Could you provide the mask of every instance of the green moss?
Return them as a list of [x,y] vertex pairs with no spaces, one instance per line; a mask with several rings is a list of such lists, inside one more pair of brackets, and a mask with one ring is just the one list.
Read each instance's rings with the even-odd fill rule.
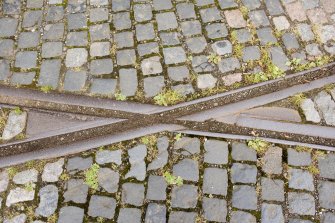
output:
[[118,92],[119,93],[117,93],[114,95],[116,100],[120,101],[124,101],[128,98],[126,96]]
[[99,186],[98,183],[98,174],[100,167],[98,164],[93,164],[89,169],[85,171],[85,184],[86,184],[91,188],[95,190],[97,190]]
[[184,96],[178,92],[173,90],[166,90],[162,92],[154,97],[155,104],[161,105],[164,106],[172,105],[176,104],[185,100],[185,96]]
[[14,110],[13,110],[15,114],[19,115],[23,113],[23,112],[19,107],[15,107]]
[[265,154],[265,153],[268,149],[270,145],[269,143],[261,139],[257,138],[253,139],[248,141],[248,146],[253,149],[261,156]]
[[41,86],[40,89],[42,92],[47,93],[49,93],[52,89],[53,91],[53,87],[48,85],[44,86]]
[[171,185],[175,185],[179,186],[183,185],[183,179],[179,176],[177,177],[168,172],[165,172],[163,175],[163,176],[168,184]]
[[221,60],[221,56],[213,53],[211,54],[208,56],[207,55],[208,62],[214,64],[218,64]]
[[300,107],[300,106],[302,102],[302,101],[306,99],[306,96],[302,93],[300,93],[295,95],[291,97],[289,98],[291,99],[289,99],[291,103],[293,103],[295,106]]

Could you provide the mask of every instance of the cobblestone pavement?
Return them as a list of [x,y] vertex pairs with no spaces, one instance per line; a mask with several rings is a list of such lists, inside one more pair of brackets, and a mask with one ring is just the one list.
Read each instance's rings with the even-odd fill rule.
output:
[[303,70],[331,62],[335,53],[335,7],[332,0],[196,0],[192,1],[174,0],[53,0],[3,0],[0,4],[0,81],[4,84],[37,88],[45,92],[54,89],[60,91],[113,97],[119,100],[133,100],[144,101],[161,93],[156,102],[170,90],[177,92],[176,102],[187,99],[181,95],[188,95],[188,99],[242,86],[248,84],[281,77],[287,72]]
[[335,219],[335,182],[335,154],[299,146],[293,147],[268,143],[257,138],[249,141],[234,141],[215,138],[197,137],[178,134],[162,133],[91,150],[83,153],[51,160],[30,161],[20,166],[15,166],[0,170],[0,201],[2,221],[19,223],[28,222],[69,223],[78,222],[145,222],[149,223],[174,222],[183,222],[280,223],[288,222],[293,223],[333,223]]

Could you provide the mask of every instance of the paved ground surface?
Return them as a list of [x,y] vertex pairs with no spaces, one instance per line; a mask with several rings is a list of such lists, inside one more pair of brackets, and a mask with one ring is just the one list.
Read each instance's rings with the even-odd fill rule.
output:
[[3,0],[0,4],[0,80],[5,84],[38,88],[46,92],[52,89],[71,92],[116,97],[119,101],[128,99],[143,101],[169,89],[179,92],[176,101],[185,100],[181,95],[189,95],[189,99],[206,95],[252,83],[280,77],[287,72],[307,69],[330,62],[335,52],[335,7],[332,0],[217,0],[172,1],[168,0],[93,0],[89,1],[83,0]]
[[[234,141],[222,139],[171,134],[159,134],[95,149],[83,153],[51,160],[43,160],[28,162],[20,166],[14,166],[0,171],[1,213],[3,222],[123,222],[149,222],[153,223],[168,222],[221,222],[248,223],[259,222],[270,223],[274,222],[307,223],[314,222],[331,223],[335,221],[335,200],[335,154],[307,148],[268,144],[265,150],[250,148],[254,145],[261,145],[260,140],[244,141]],[[180,176],[182,180],[174,178],[174,176]]]

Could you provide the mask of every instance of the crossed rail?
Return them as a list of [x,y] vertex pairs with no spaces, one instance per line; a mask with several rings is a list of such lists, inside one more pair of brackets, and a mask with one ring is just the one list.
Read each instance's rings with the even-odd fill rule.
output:
[[[271,126],[280,125],[281,129],[254,126],[230,124],[219,119],[222,115],[232,115],[248,109],[283,99],[297,93],[320,88],[329,83],[335,83],[335,63],[305,72],[296,73],[283,78],[262,83],[223,93],[172,106],[166,107],[128,102],[123,102],[106,99],[93,98],[85,96],[54,93],[44,93],[28,89],[17,89],[6,86],[0,86],[0,103],[15,106],[20,106],[32,109],[39,109],[60,112],[64,112],[102,117],[99,121],[78,127],[58,130],[39,136],[28,138],[24,140],[0,145],[0,157],[8,156],[40,150],[50,147],[65,145],[80,141],[91,140],[101,137],[123,134],[134,131],[144,135],[150,132],[183,130],[188,131],[201,131],[217,133],[234,134],[248,136],[255,136],[295,141],[303,143],[318,144],[329,146],[335,146],[335,128],[303,124],[283,123],[272,121]],[[119,120],[109,121],[111,117]],[[282,132],[283,128],[292,128]],[[304,132],[299,130],[305,128]]]

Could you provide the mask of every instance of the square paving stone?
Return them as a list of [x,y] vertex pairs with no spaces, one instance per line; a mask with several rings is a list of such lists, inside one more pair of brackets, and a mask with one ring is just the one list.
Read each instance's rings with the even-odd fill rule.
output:
[[157,74],[162,72],[162,66],[160,62],[160,57],[156,56],[155,56],[153,57],[152,57],[145,59],[141,62],[141,65],[142,71],[144,75]]
[[148,181],[148,187],[146,197],[146,199],[151,200],[155,200],[157,201],[166,199],[166,192],[167,184],[164,178],[165,177],[160,176],[150,175]]
[[78,207],[72,206],[65,206],[67,207],[62,207],[59,212],[59,214],[58,223],[70,223],[74,222],[79,223],[83,222],[84,216],[84,209]]
[[181,47],[171,47],[169,48],[163,48],[163,50],[164,60],[166,64],[175,64],[179,63],[186,62],[187,58],[186,59],[186,54],[183,48]]
[[184,159],[182,160],[173,166],[173,175],[176,176],[180,176],[182,179],[197,182],[199,179],[199,168],[198,164],[195,160],[189,159]]
[[[14,41],[9,39],[0,39],[0,57],[8,58],[12,58],[14,55]],[[20,42],[21,44],[22,47],[22,41],[21,39],[21,43],[19,37],[19,43],[18,45],[20,46]]]
[[134,16],[136,21],[138,22],[142,22],[151,20],[153,15],[152,12],[152,8],[150,4],[135,4],[134,7]]
[[97,151],[96,156],[96,162],[99,164],[115,163],[117,165],[121,165],[122,162],[121,157],[122,153],[121,150],[112,150],[114,151],[106,150],[100,150],[102,151]]
[[114,41],[116,44],[117,49],[122,48],[128,47],[132,47],[134,46],[134,42],[133,33],[131,32],[120,32],[122,33],[118,33],[114,34]]
[[214,198],[210,198],[204,197],[203,200],[202,205],[204,213],[204,218],[209,221],[222,222],[226,222],[227,210],[227,204],[226,200],[222,199]]
[[[18,39],[18,48],[30,48],[37,47],[39,43],[40,37],[40,33],[38,32],[21,32]],[[0,41],[0,57],[1,55],[1,39]],[[13,40],[9,40],[7,41],[11,41]],[[10,44],[7,45],[11,46]]]
[[[294,166],[307,166],[311,165],[312,161],[311,153],[306,151],[298,151],[294,149],[290,148],[287,150],[288,154],[288,164]],[[320,169],[320,165],[319,163],[319,167]]]
[[242,0],[243,5],[247,7],[249,10],[253,10],[258,8],[262,5],[261,4],[259,0]]
[[320,181],[318,185],[319,199],[320,206],[323,208],[330,209],[335,209],[335,199],[334,201],[335,193],[335,184],[334,182],[324,181]]
[[85,12],[86,10],[86,1],[84,0],[68,0],[67,12],[68,11],[70,13]]
[[174,145],[174,149],[175,151],[180,153],[185,156],[188,156],[194,154],[199,154],[200,152],[200,141],[198,138],[186,137],[182,137],[182,138],[175,142]]
[[86,46],[88,43],[88,33],[86,31],[82,31],[80,32],[69,32],[67,36],[66,43],[67,46]]
[[181,24],[181,28],[183,35],[189,37],[187,36],[197,35],[202,33],[202,30],[200,22],[197,20],[192,20],[194,21],[190,21],[182,22]]
[[0,18],[0,37],[8,37],[13,36],[15,35],[18,24],[18,20],[17,19],[9,18]]
[[177,81],[183,81],[189,78],[189,71],[187,67],[185,66],[178,66],[174,67],[168,67],[168,70],[167,70],[169,78],[172,80]]
[[109,95],[109,96],[114,95],[116,88],[117,81],[114,79],[93,79],[92,82],[90,90],[90,92],[94,94]]
[[89,205],[88,211],[88,215],[94,217],[101,217],[109,219],[111,219],[114,217],[116,205],[116,201],[114,198],[103,196],[93,195],[90,200]]
[[244,185],[235,185],[233,186],[233,190],[232,203],[233,207],[244,210],[256,210],[257,208],[257,196],[255,187]]
[[9,77],[11,73],[10,72],[10,62],[8,60],[0,59],[0,80],[5,80]]
[[196,5],[199,6],[204,6],[214,4],[214,0],[196,0]]
[[243,49],[243,55],[242,57],[244,62],[253,61],[251,60],[256,60],[260,59],[261,56],[259,48],[256,46],[248,46]]
[[252,23],[256,28],[263,26],[267,26],[271,24],[270,23],[268,19],[266,14],[265,14],[264,10],[257,10],[249,12],[249,16]]
[[236,2],[233,0],[220,0],[218,1],[221,9],[226,9],[233,8],[238,6]]
[[80,204],[86,203],[87,199],[88,191],[88,185],[86,185],[82,179],[70,179],[69,181],[68,179],[66,186],[66,190],[64,194],[63,193],[64,201],[64,202],[68,202],[71,201],[77,203],[82,203]]
[[195,10],[194,9],[194,5],[191,3],[180,3],[176,6],[178,17],[181,19],[187,19],[196,18]]
[[[30,28],[40,26],[42,21],[43,13],[41,10],[38,10],[34,11],[26,11],[23,16],[22,27],[25,28]],[[14,24],[15,23],[11,24],[14,25]]]
[[144,198],[145,189],[143,184],[129,183],[124,183],[122,186],[122,203],[127,204],[135,205],[136,206],[140,206],[143,204]]
[[299,45],[298,41],[293,33],[284,33],[284,36],[283,34],[282,39],[287,50],[290,50],[299,49]]
[[293,214],[304,215],[315,215],[315,201],[313,196],[307,193],[303,193],[289,192],[288,195],[288,207],[289,213]]
[[82,91],[85,86],[86,81],[87,77],[87,72],[83,70],[84,71],[76,71],[68,70],[65,75],[64,84],[64,90],[67,91]]
[[262,222],[270,222],[283,223],[285,222],[284,213],[283,215],[282,205],[272,204],[263,203],[262,206],[262,213],[261,218]]
[[68,30],[82,29],[87,27],[87,19],[85,14],[83,13],[78,13],[74,14],[71,14],[67,15],[68,25]]
[[255,150],[248,147],[245,143],[233,142],[232,147],[232,156],[233,160],[240,161],[251,161],[256,162],[257,160],[257,154]]
[[98,60],[92,60],[90,64],[90,73],[93,75],[109,74],[113,72],[113,60],[111,59],[100,59]]
[[263,157],[263,163],[262,168],[265,173],[272,174],[281,174],[282,172],[282,149],[279,147],[270,147],[267,151]]
[[165,30],[174,29],[178,27],[178,25],[175,14],[172,12],[164,12],[166,13],[162,13],[156,14],[156,19],[158,26],[158,31]]
[[119,11],[129,10],[130,8],[130,0],[112,0],[112,11],[116,12]]
[[239,60],[236,58],[226,58],[219,61],[218,65],[220,72],[225,73],[233,71],[240,68],[241,66]]
[[246,22],[240,10],[239,9],[235,9],[235,10],[224,11],[224,14],[226,18],[228,25],[233,28],[241,28],[245,27],[247,23]]
[[53,89],[57,88],[59,80],[60,73],[61,67],[61,60],[59,59],[56,59],[52,60],[43,60],[41,65],[41,69],[39,78],[38,83],[41,86],[49,86],[53,87]]
[[108,8],[91,8],[90,10],[89,19],[91,23],[99,22],[103,21],[107,21],[109,19],[109,15]]
[[81,157],[75,157],[68,159],[68,160],[66,169],[71,173],[79,171],[82,171],[87,169],[91,166],[93,162],[92,157],[83,158]]
[[63,19],[64,17],[64,10],[63,6],[51,6],[49,7],[48,7],[45,19],[48,22],[57,22]]
[[307,20],[306,14],[302,4],[301,1],[296,1],[298,2],[294,2],[285,5],[286,11],[293,22],[294,21],[303,21]]
[[195,208],[197,204],[198,191],[196,186],[192,185],[183,184],[182,186],[175,186],[172,188],[171,201],[171,206],[174,208]]
[[261,181],[262,191],[262,195],[261,195],[263,200],[272,201],[279,201],[281,202],[285,200],[284,193],[284,182],[281,180],[277,180],[263,177]]
[[251,214],[247,212],[239,211],[233,211],[231,215],[230,222],[231,223],[256,223],[256,217]]
[[228,143],[223,141],[215,140],[207,140],[204,144],[205,151],[204,158],[204,162],[212,164],[227,164],[228,162]]
[[[27,73],[21,72],[14,72],[11,78],[11,84],[16,85],[16,84],[23,85],[28,85],[32,84],[33,80],[35,77],[36,73],[34,72],[25,72]],[[9,70],[8,71],[9,73]]]
[[205,38],[206,37],[201,36],[199,37],[195,37],[186,39],[186,44],[188,48],[191,52],[196,54],[201,53],[205,50],[207,46],[207,42]]
[[239,30],[235,30],[237,41],[240,43],[245,43],[251,41],[252,37],[252,36],[249,30],[247,29],[237,29]]
[[276,30],[281,31],[288,29],[289,29],[290,25],[290,24],[286,17],[284,16],[280,16],[273,18],[273,22],[275,26]]
[[233,163],[231,170],[231,181],[234,183],[256,183],[257,173],[257,168],[255,165],[251,165],[238,163]]
[[[321,216],[321,223],[331,223],[335,222],[335,214],[330,212],[326,212],[328,213],[323,213]],[[305,222],[308,223],[310,222]],[[303,221],[302,223],[304,223]]]
[[197,214],[198,213],[192,212],[188,212],[176,211],[172,211],[169,216],[169,222],[167,223],[181,223],[179,222],[188,223],[192,223],[196,222]]
[[285,54],[282,48],[280,47],[271,47],[269,50],[271,57],[272,61],[274,64],[275,65],[284,71],[288,70],[290,68],[287,65],[287,63],[289,60]]
[[153,6],[156,11],[165,10],[172,9],[173,6],[171,0],[153,0]]
[[109,1],[108,3],[108,0],[91,0],[90,3],[90,5],[99,6],[104,6],[108,5]]
[[228,31],[226,27],[223,23],[211,23],[213,24],[208,24],[205,28],[207,33],[207,37],[211,39],[215,39],[225,37],[228,35]]
[[314,182],[313,175],[308,171],[299,169],[289,168],[288,172],[289,180],[289,186],[290,188],[303,190],[314,191]]
[[8,15],[12,15],[19,14],[21,10],[20,9],[21,5],[21,1],[19,0],[4,0],[2,8],[4,13],[4,14]]
[[319,157],[318,160],[318,164],[320,172],[320,176],[326,178],[333,179],[334,181],[335,177],[335,155],[333,154],[327,154],[327,155],[323,157]]
[[122,12],[113,15],[113,23],[116,30],[120,30],[129,29],[131,28],[131,21],[129,12]]
[[42,44],[42,58],[47,58],[58,57],[62,55],[63,47],[63,46],[62,42],[47,42]]
[[221,15],[219,10],[215,7],[212,7],[210,8],[201,9],[200,11],[200,15],[203,23],[213,22],[218,21],[223,19]]
[[136,62],[136,57],[135,50],[131,49],[129,49],[125,50],[117,51],[116,55],[117,59],[117,64],[121,66],[128,65],[134,65]]
[[44,29],[43,38],[45,40],[62,40],[64,35],[64,23],[58,23],[54,24],[47,24]]
[[140,223],[141,221],[141,211],[140,209],[132,208],[121,208],[118,217],[118,223]]
[[230,41],[226,40],[221,40],[223,41],[219,41],[215,42],[212,44],[211,45],[212,50],[218,55],[222,56],[224,55],[228,55],[232,53],[232,45]]
[[160,37],[161,41],[164,46],[169,46],[176,45],[180,44],[179,35],[177,32],[172,32],[164,33],[166,32],[158,34],[160,35]]
[[226,196],[227,195],[228,181],[227,171],[226,169],[212,168],[205,168],[203,182],[203,193],[209,194],[222,195]]
[[270,28],[259,28],[261,29],[257,29],[257,35],[259,39],[261,44],[264,45],[270,44],[277,43],[277,40],[273,34],[272,29]]
[[127,96],[134,96],[136,93],[138,86],[138,81],[136,69],[120,69],[119,71],[120,89],[122,95]]
[[155,33],[154,28],[152,23],[147,23],[145,24],[140,24],[136,25],[136,35],[137,41],[141,41],[154,39],[155,37]]
[[43,0],[27,0],[27,8],[42,8],[43,4]]
[[190,84],[178,84],[180,85],[172,86],[172,90],[176,91],[176,92],[180,93],[180,94],[185,96],[189,94],[193,94],[194,93],[194,89],[192,85]]
[[90,49],[90,56],[93,57],[99,57],[106,56],[110,54],[110,42],[95,42],[91,44]]
[[164,78],[163,76],[158,76],[156,77],[152,77],[144,78],[144,90],[146,97],[150,97],[154,96],[158,94],[162,91],[163,87],[165,87]]
[[207,56],[203,55],[198,55],[200,56],[194,56],[192,59],[192,66],[194,71],[197,72],[210,72],[215,70],[215,69],[214,65],[208,62],[208,60]]
[[284,11],[281,5],[280,0],[265,0],[265,3],[269,13],[272,16],[279,15],[284,13]]
[[72,49],[68,49],[67,52],[65,62],[66,67],[79,67],[85,64],[87,61],[88,54],[86,49],[84,48],[74,48]]
[[146,211],[145,219],[145,223],[157,222],[158,223],[166,223],[166,215],[167,209],[166,211],[166,206],[164,205],[153,203],[149,203],[149,204]]
[[109,40],[110,38],[110,28],[108,23],[105,23],[101,24],[90,26],[89,30],[90,34],[91,41],[97,41],[106,39]]
[[314,40],[314,34],[312,30],[311,25],[304,23],[300,23],[296,25],[297,29],[297,30],[302,41],[306,41],[305,42]]
[[35,68],[37,65],[37,52],[35,51],[21,51],[16,54],[15,65],[15,67],[20,67],[18,68],[26,69]]

